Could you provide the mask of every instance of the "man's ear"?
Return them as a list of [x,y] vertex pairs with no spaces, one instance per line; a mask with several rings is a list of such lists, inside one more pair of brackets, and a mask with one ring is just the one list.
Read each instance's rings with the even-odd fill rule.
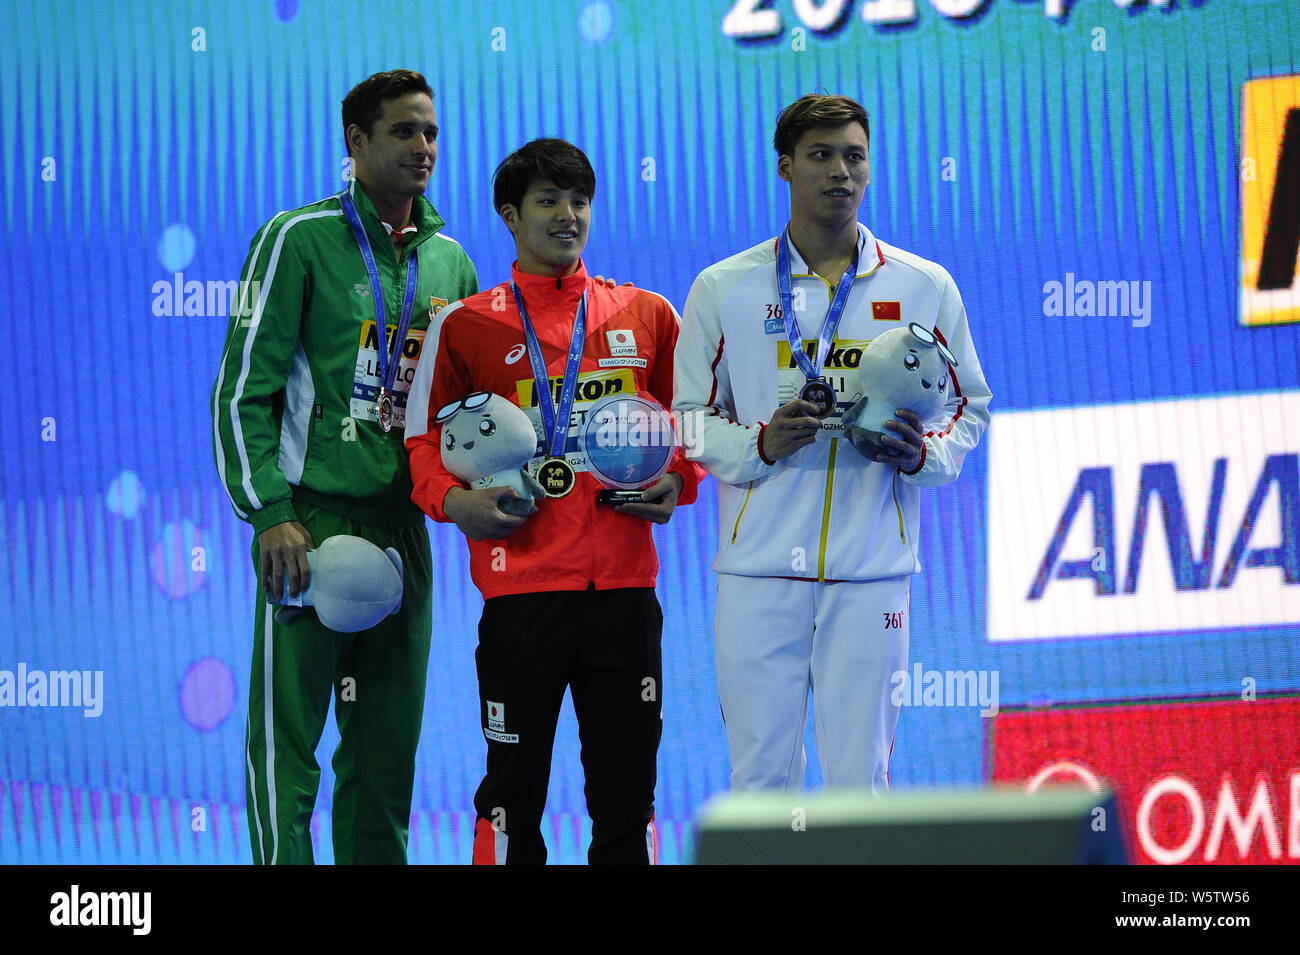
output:
[[778,160],[778,174],[780,178],[788,182],[791,182],[791,168],[792,158],[788,155],[781,155]]
[[368,137],[358,124],[353,123],[349,125],[345,131],[345,136],[347,141],[351,148],[351,154],[355,157],[368,143]]
[[516,207],[512,204],[504,204],[499,210],[499,214],[502,219],[512,234],[516,233],[517,226],[518,214]]

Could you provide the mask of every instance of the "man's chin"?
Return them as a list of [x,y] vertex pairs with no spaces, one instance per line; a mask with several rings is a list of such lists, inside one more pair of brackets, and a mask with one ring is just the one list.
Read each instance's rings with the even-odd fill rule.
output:
[[820,204],[812,218],[822,227],[828,229],[837,229],[844,226],[848,222],[857,218],[860,201],[856,203],[849,201],[832,205]]
[[574,269],[581,258],[581,251],[579,250],[577,254],[551,257],[546,263],[549,268],[561,274],[568,274]]
[[416,178],[408,173],[396,177],[388,183],[386,191],[392,194],[405,197],[417,197],[424,194],[428,187],[432,175],[426,175],[421,178]]

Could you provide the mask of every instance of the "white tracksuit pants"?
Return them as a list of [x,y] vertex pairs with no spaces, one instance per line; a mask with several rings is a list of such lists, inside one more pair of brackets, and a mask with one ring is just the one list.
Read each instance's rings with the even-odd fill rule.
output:
[[732,764],[732,786],[734,790],[797,789],[802,785],[806,760],[803,744],[809,689],[814,690],[816,746],[827,787],[870,787],[880,793],[888,790],[888,764],[899,708],[891,702],[893,673],[907,670],[910,576],[862,582],[824,582],[719,574],[715,626],[717,679]]

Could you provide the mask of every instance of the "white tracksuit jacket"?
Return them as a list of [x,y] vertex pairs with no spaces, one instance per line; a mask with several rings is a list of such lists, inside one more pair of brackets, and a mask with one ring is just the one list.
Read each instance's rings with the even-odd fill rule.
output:
[[[719,573],[831,580],[868,580],[918,573],[919,488],[952,482],[988,424],[990,395],[972,342],[961,297],[951,275],[939,265],[878,240],[859,223],[859,267],[824,373],[836,388],[840,404],[811,445],[772,465],[760,456],[759,437],[774,409],[795,398],[805,379],[789,358],[789,343],[780,316],[774,238],[707,268],[696,278],[688,298],[676,355],[674,410],[680,415],[687,455],[719,479],[719,548],[712,568]],[[906,475],[891,465],[869,461],[851,445],[839,421],[863,388],[857,365],[870,340],[884,331],[912,321],[933,330],[956,356],[951,399],[939,416],[927,423],[920,469]],[[791,244],[791,271],[796,310],[801,290],[806,299],[799,317],[804,344],[815,343],[833,289],[809,269]]]

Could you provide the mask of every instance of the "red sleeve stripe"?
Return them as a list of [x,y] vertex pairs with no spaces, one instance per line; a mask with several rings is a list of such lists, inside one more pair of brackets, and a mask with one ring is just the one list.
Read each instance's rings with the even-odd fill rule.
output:
[[[948,369],[952,377],[954,392],[960,399],[956,412],[943,430],[937,434],[933,431],[927,432],[926,437],[935,436],[941,438],[949,434],[962,414],[964,408],[968,402],[962,393],[956,371],[949,364]],[[948,344],[937,325],[932,330],[939,342],[948,348]]]
[[926,445],[922,444],[921,449],[921,453],[916,468],[910,471],[902,471],[901,473],[908,475],[914,475],[920,472],[923,468],[925,464],[927,452]]
[[775,462],[767,457],[764,451],[763,444],[764,435],[767,425],[766,423],[760,423],[760,428],[757,440],[757,451],[760,458],[764,463],[770,466],[774,466]]
[[709,398],[706,404],[712,405],[716,399],[717,393],[718,383],[716,375],[716,368],[722,356],[725,339],[725,335],[721,335],[720,338],[716,355],[711,365],[711,373],[713,377],[713,383]]

